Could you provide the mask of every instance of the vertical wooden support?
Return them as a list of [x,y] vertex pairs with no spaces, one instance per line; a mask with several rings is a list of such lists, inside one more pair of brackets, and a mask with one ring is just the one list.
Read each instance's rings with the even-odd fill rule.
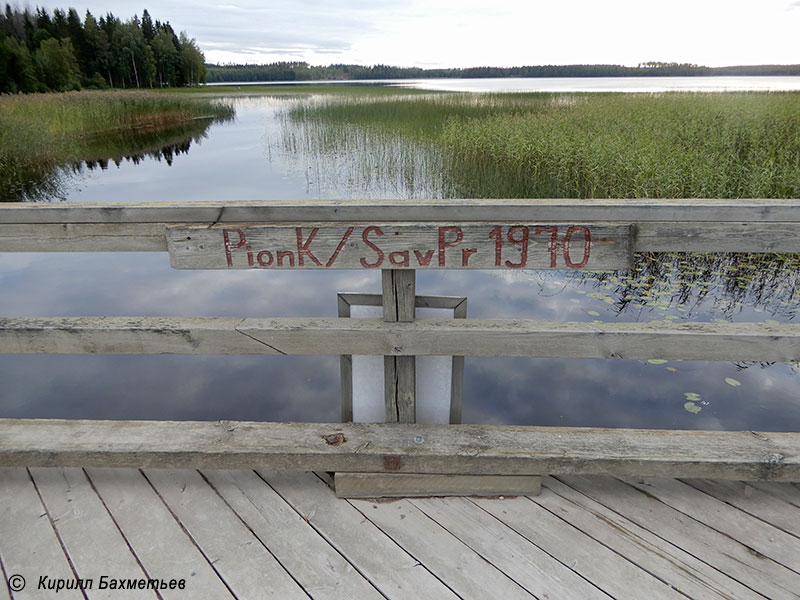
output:
[[[416,421],[415,392],[416,381],[415,356],[385,356],[384,361],[384,381],[386,412],[386,422],[399,422],[412,423]],[[415,317],[415,270],[382,270],[382,302],[385,321],[412,322]]]
[[[460,424],[462,420],[463,387],[464,373],[464,356],[452,356],[451,385],[450,414],[450,424]],[[465,297],[454,309],[454,318],[464,319],[467,315],[467,300]]]
[[[341,408],[341,419],[343,423],[353,422],[352,355],[340,355],[340,362]],[[338,318],[349,318],[351,314],[350,304],[343,296],[337,295]]]

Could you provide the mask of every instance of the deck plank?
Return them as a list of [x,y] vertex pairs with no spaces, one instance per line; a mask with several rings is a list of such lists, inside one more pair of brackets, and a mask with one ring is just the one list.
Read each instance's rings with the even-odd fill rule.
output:
[[520,534],[615,598],[626,598],[634,588],[638,597],[652,599],[676,599],[685,597],[623,557],[617,554],[578,529],[556,517],[527,497],[519,497],[505,500],[499,503],[492,500],[480,499],[470,500]]
[[609,596],[519,534],[465,498],[428,498],[411,500],[411,503],[480,555],[538,598],[557,598],[561,600],[608,600]]
[[[11,600],[10,591],[7,585],[6,576],[0,573],[0,575],[3,575],[3,579],[0,583],[0,600]],[[9,577],[14,574],[13,572],[8,574]],[[78,598],[81,596],[75,596]]]
[[637,564],[660,579],[693,598],[723,598],[733,600],[750,596],[753,592],[738,582],[677,547],[668,544],[651,532],[555,479],[548,476],[544,481],[546,489],[551,492],[532,499],[536,503],[585,532],[601,543]]
[[687,484],[778,528],[800,538],[800,507],[791,504],[745,482],[710,480],[705,479],[701,480],[692,479],[683,481]]
[[49,512],[62,542],[79,578],[93,580],[92,589],[86,589],[87,598],[127,598],[139,600],[145,597],[157,598],[153,590],[99,589],[101,577],[105,576],[111,579],[140,579],[148,577],[90,484],[83,470],[79,468],[37,468],[30,470],[34,481]]
[[149,575],[167,581],[171,579],[185,579],[185,589],[161,590],[161,594],[165,600],[173,598],[196,598],[199,593],[216,599],[233,598],[214,570],[166,507],[139,470],[131,469],[97,469],[87,471],[90,480]]
[[268,485],[254,471],[221,471],[210,470],[202,472],[204,476],[251,530],[280,562],[297,580],[312,598],[336,600],[342,598],[375,599],[384,598],[375,588]]
[[751,484],[756,488],[765,492],[770,495],[780,499],[796,507],[800,507],[800,488],[797,483],[781,482],[752,482]]
[[203,550],[206,557],[238,600],[272,598],[283,600],[307,599],[307,595],[272,555],[246,527],[196,470],[181,469],[167,470],[150,469],[143,472],[171,511],[193,539]]
[[[25,592],[15,594],[15,598],[47,598],[52,592],[35,590],[39,576],[46,574],[54,578],[73,579],[75,575],[71,569],[27,470],[23,468],[0,468],[0,557],[7,577],[17,574],[24,576],[27,583]],[[75,599],[84,598],[78,590],[61,590],[58,598]],[[5,579],[0,585],[0,598],[6,600],[10,598]]]
[[439,578],[447,582],[458,595],[465,599],[484,600],[531,599],[532,595],[500,570],[450,533],[407,500],[390,501],[350,500],[351,504],[360,510],[362,514],[398,543],[408,552],[428,568]]
[[345,500],[340,499],[316,476],[306,473],[279,473],[260,471],[270,485],[351,563],[358,566],[361,573],[370,580],[383,595],[390,599],[406,599],[433,598],[445,600],[455,600],[457,595],[396,543]]
[[800,540],[776,527],[763,522],[741,510],[675,479],[623,478],[629,484],[654,496],[666,504],[713,528],[796,572],[800,572]]
[[614,511],[619,513],[668,542],[699,558],[708,564],[732,577],[744,585],[772,600],[797,598],[796,590],[800,589],[800,576],[770,559],[756,555],[749,547],[715,530],[634,487],[614,478],[589,476],[557,477],[561,481]]

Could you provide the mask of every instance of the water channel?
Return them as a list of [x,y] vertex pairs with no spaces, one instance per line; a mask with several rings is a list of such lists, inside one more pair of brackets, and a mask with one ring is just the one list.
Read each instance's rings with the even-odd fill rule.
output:
[[[465,369],[464,423],[800,431],[800,369],[799,365],[677,361],[467,358]],[[339,417],[339,357],[0,355],[0,417],[213,420],[337,421]],[[658,321],[795,322],[800,301],[797,272],[751,258],[714,256],[690,260],[675,254],[638,262],[635,271],[579,274],[556,271],[490,272],[422,271],[417,274],[417,293],[467,296],[470,317],[548,319],[566,321]],[[379,273],[354,271],[305,272],[299,271],[172,271],[166,253],[0,253],[0,314],[7,316],[188,316],[287,317],[336,316],[336,291],[380,292]],[[302,151],[286,141],[292,132],[281,115],[294,102],[316,101],[299,91],[297,97],[251,96],[235,98],[236,120],[217,124],[173,150],[75,167],[63,191],[64,201],[243,200],[407,197],[425,192],[395,180],[365,179],[352,166],[353,157]]]

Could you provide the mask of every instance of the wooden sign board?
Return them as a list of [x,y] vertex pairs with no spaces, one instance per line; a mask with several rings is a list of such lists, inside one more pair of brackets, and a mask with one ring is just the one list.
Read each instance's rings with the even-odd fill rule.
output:
[[465,223],[322,224],[318,223],[274,224],[226,224],[209,225],[168,225],[166,233],[171,264],[176,269],[561,269],[621,269],[631,265],[633,242],[632,225],[608,225]]

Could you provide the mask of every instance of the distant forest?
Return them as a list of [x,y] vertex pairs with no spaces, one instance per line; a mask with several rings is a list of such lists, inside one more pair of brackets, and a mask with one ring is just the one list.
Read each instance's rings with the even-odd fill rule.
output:
[[146,9],[140,19],[136,16],[124,22],[109,12],[97,19],[87,10],[83,21],[75,9],[47,11],[39,8],[33,13],[28,9],[20,10],[6,4],[4,13],[0,13],[0,93],[64,91],[86,88],[150,88],[158,86],[182,86],[206,82],[205,58],[194,40],[182,31],[178,36],[168,22],[153,21]]
[[340,64],[325,66],[312,66],[304,62],[279,62],[263,65],[207,65],[207,82],[227,82],[337,80],[448,78],[557,77],[611,77],[634,76],[719,76],[760,75],[765,76],[800,75],[800,65],[768,65],[719,67],[715,68],[683,63],[649,62],[633,67],[614,65],[566,65],[526,66],[505,68],[499,67],[482,67],[439,69],[408,68],[384,65],[367,66]]

